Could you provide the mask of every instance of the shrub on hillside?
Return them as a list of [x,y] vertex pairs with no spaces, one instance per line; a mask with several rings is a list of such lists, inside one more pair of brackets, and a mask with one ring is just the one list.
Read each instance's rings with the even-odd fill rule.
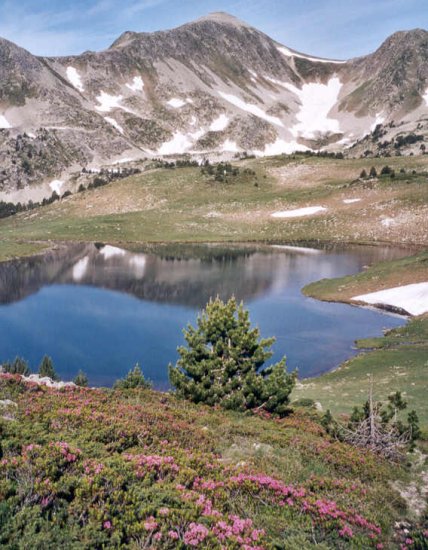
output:
[[295,383],[296,375],[286,373],[285,358],[278,363],[262,370],[265,363],[272,355],[270,348],[274,342],[275,338],[261,339],[258,328],[251,328],[248,311],[244,310],[243,303],[238,306],[234,297],[225,303],[218,298],[210,301],[198,319],[196,328],[189,325],[184,333],[187,346],[178,347],[180,358],[175,367],[170,364],[169,371],[170,380],[178,395],[197,403],[205,403],[212,406],[219,405],[224,408],[243,411],[249,409],[263,409],[269,412],[284,415],[288,411],[289,396]]
[[417,413],[412,410],[408,415],[406,424],[399,417],[399,413],[407,408],[407,402],[403,400],[401,393],[397,392],[388,396],[387,402],[374,402],[372,396],[372,390],[370,390],[369,398],[362,407],[355,407],[346,426],[341,425],[334,419],[329,410],[324,415],[321,422],[328,432],[333,434],[341,440],[357,447],[366,448],[389,459],[395,460],[403,458],[405,452],[414,449],[415,441],[420,438],[421,433]]

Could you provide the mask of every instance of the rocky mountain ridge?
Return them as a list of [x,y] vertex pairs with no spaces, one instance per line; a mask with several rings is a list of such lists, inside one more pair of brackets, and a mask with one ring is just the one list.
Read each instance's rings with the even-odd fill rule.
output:
[[[44,181],[52,189],[65,191],[68,174],[83,167],[96,169],[103,165],[150,157],[189,154],[197,158],[218,155],[232,156],[245,150],[261,156],[312,149],[346,150],[353,155],[378,153],[382,142],[391,142],[384,150],[396,154],[396,138],[417,132],[425,140],[428,133],[428,32],[421,29],[394,33],[373,54],[345,61],[321,59],[294,51],[228,14],[215,13],[172,30],[149,33],[124,32],[107,50],[60,58],[37,57],[8,41],[0,39],[0,191],[12,191]],[[422,141],[408,143],[402,138],[399,153],[419,152]]]

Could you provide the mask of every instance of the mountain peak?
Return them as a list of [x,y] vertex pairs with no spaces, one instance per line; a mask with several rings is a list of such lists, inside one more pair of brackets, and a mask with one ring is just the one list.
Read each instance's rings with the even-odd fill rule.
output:
[[218,12],[213,12],[194,21],[196,23],[207,21],[211,21],[223,24],[227,24],[236,26],[240,27],[249,25],[247,24],[236,17],[226,12]]

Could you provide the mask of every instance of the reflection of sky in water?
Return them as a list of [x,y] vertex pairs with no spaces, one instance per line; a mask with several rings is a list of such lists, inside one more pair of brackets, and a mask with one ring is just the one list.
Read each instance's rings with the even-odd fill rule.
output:
[[218,293],[225,297],[234,293],[245,301],[250,310],[252,322],[260,327],[263,336],[276,336],[274,361],[286,355],[289,369],[299,368],[300,377],[316,374],[334,367],[353,353],[352,347],[354,339],[381,334],[383,328],[398,326],[403,320],[382,313],[340,304],[324,303],[302,296],[301,289],[307,282],[357,271],[366,263],[375,259],[375,249],[361,249],[339,253],[305,254],[282,250],[243,256],[218,258],[214,261],[161,259],[153,255],[131,254],[107,248],[86,247],[67,264],[68,258],[55,258],[52,262],[31,267],[23,266],[22,288],[15,288],[20,275],[11,278],[9,273],[0,273],[2,296],[8,292],[8,281],[14,279],[14,291],[22,299],[0,307],[0,359],[5,360],[20,355],[28,359],[34,368],[45,353],[51,355],[62,378],[71,379],[79,369],[85,370],[93,384],[109,385],[116,379],[123,376],[136,362],[140,363],[146,375],[160,388],[167,388],[167,364],[176,360],[176,347],[183,342],[182,329],[188,322],[194,323],[198,310],[210,296]]

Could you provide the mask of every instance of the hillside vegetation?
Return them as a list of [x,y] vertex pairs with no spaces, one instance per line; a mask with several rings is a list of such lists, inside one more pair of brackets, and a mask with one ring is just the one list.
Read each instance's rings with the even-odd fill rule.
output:
[[[81,388],[58,390],[21,382],[19,376],[1,375],[0,380],[1,417],[0,504],[0,543],[3,548],[160,548],[281,548],[285,549],[318,548],[398,548],[407,535],[394,529],[395,520],[413,516],[390,482],[397,480],[407,484],[408,476],[402,467],[389,464],[368,452],[363,452],[330,438],[320,424],[318,414],[297,410],[281,420],[249,413],[226,412],[178,400],[174,396],[146,390],[106,390]],[[416,543],[410,548],[422,548],[423,538],[416,525],[408,536]]]

